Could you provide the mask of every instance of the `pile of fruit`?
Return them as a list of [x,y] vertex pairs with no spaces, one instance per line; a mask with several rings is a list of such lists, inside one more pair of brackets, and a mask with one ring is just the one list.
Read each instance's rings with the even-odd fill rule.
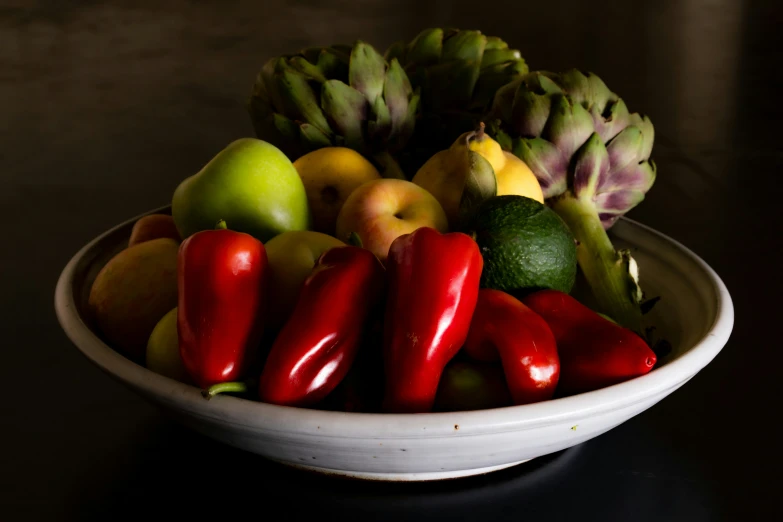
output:
[[117,350],[156,373],[203,388],[205,397],[233,392],[252,400],[304,408],[391,413],[467,410],[534,403],[609,386],[650,372],[661,357],[642,319],[645,307],[636,264],[629,251],[616,251],[606,233],[619,217],[639,203],[654,182],[653,127],[649,119],[634,112],[594,74],[571,70],[560,73],[529,70],[519,51],[478,31],[428,29],[411,41],[393,45],[383,55],[366,42],[310,49],[269,60],[258,74],[248,107],[256,135],[231,142],[198,172],[180,183],[173,195],[170,214],[148,215],[136,221],[126,248],[109,261],[96,277],[89,298],[89,312],[98,332]]

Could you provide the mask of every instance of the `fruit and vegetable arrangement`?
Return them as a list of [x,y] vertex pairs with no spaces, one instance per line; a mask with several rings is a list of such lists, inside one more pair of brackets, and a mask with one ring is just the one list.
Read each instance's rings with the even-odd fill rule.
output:
[[258,74],[247,106],[256,136],[237,139],[216,154],[200,171],[181,181],[172,196],[171,212],[144,216],[135,223],[126,248],[115,255],[96,276],[88,301],[89,315],[100,335],[123,355],[166,377],[201,388],[206,399],[223,392],[271,404],[327,410],[396,413],[469,410],[535,403],[603,388],[649,373],[666,356],[666,345],[642,319],[656,299],[646,299],[639,282],[639,267],[628,250],[616,250],[607,233],[619,217],[640,203],[654,182],[653,125],[647,117],[629,111],[622,99],[592,72],[530,70],[520,52],[481,31],[433,28],[381,52],[366,42],[310,48],[268,60]]

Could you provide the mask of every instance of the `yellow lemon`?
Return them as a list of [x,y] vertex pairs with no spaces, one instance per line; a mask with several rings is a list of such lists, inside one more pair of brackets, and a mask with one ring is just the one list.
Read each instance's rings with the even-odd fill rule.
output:
[[475,139],[470,141],[468,147],[472,150],[482,155],[492,166],[496,174],[497,186],[497,195],[522,195],[542,203],[544,199],[541,187],[535,175],[526,163],[511,153],[503,150],[497,142],[485,134],[483,138]]

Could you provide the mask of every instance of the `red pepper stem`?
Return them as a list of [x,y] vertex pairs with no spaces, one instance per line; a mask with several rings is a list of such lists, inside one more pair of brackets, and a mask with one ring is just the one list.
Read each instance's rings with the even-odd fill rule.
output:
[[221,219],[216,223],[215,228],[217,230],[226,230],[227,228],[227,224],[225,220]]
[[246,392],[248,388],[247,383],[240,381],[235,382],[229,382],[217,383],[202,391],[202,395],[208,400],[220,393],[242,393]]

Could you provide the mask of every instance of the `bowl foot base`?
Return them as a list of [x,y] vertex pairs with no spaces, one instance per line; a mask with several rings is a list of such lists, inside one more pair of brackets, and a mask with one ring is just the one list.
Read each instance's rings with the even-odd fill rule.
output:
[[520,461],[493,466],[462,470],[409,473],[391,473],[365,472],[345,470],[339,470],[307,465],[278,461],[282,464],[291,467],[320,474],[363,480],[397,482],[432,481],[465,477],[484,474],[508,468],[530,461],[531,459],[526,459]]

